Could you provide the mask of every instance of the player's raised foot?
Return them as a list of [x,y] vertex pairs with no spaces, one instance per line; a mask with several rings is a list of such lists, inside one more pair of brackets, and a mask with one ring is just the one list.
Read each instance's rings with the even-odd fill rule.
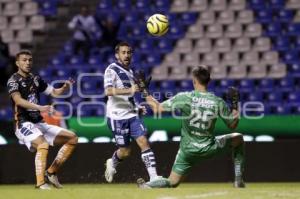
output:
[[48,182],[52,184],[55,188],[59,188],[58,189],[63,188],[63,187],[59,182],[56,174],[55,173],[51,174],[46,171],[45,175],[47,180],[48,180]]
[[105,166],[106,166],[105,174],[105,178],[107,182],[111,183],[113,180],[114,175],[116,174],[116,170],[113,166],[113,161],[110,157],[110,159],[107,159]]
[[137,180],[137,184],[138,188],[145,189],[150,189],[151,187],[147,185],[144,179],[142,178],[138,178]]
[[49,184],[45,183],[41,185],[35,187],[36,189],[45,190],[51,190],[51,186],[50,188]]
[[237,180],[235,180],[234,183],[234,187],[237,188],[245,188],[246,186],[243,180],[241,179]]

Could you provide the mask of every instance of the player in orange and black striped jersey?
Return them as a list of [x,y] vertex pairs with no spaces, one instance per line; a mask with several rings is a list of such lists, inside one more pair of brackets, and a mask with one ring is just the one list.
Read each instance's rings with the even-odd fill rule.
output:
[[[49,85],[38,76],[31,73],[32,65],[32,55],[30,51],[22,50],[16,56],[16,64],[19,70],[11,76],[7,84],[8,90],[14,107],[16,127],[15,133],[18,139],[26,145],[29,150],[36,153],[35,159],[36,179],[37,180],[36,187],[40,189],[51,189],[45,180],[45,174],[48,181],[57,188],[62,188],[62,186],[59,182],[56,174],[63,163],[69,158],[73,151],[78,140],[77,136],[72,132],[66,129],[53,125],[46,124],[43,120],[40,112],[46,112],[50,113],[54,111],[52,105],[39,105],[39,95],[42,93],[53,96],[58,96],[63,94],[74,82],[74,80],[67,80],[61,88],[55,88]],[[46,170],[46,163],[49,145],[63,145],[57,155],[51,166]]]

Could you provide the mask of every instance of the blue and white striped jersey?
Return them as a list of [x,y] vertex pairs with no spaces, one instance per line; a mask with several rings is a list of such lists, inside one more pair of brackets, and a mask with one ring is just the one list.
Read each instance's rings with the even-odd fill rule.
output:
[[[106,116],[112,119],[117,120],[126,119],[137,116],[137,112],[136,110],[137,104],[135,103],[134,96],[132,95],[115,95],[113,96],[109,96],[108,99],[106,107]],[[117,63],[112,63],[106,68],[104,76],[104,88],[111,87],[117,88],[119,89],[130,88],[135,85],[134,84],[134,79],[133,72],[131,69],[127,70]]]

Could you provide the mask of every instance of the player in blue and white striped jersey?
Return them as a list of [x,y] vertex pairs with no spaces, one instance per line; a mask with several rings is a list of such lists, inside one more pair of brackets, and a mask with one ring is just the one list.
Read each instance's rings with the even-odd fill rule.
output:
[[106,164],[105,179],[106,177],[107,182],[112,182],[115,174],[117,165],[124,159],[130,155],[130,139],[134,138],[141,150],[141,157],[147,169],[151,181],[157,177],[156,167],[156,163],[153,151],[151,149],[146,136],[146,129],[138,114],[141,110],[144,114],[146,111],[145,107],[140,107],[136,104],[133,96],[135,92],[140,92],[139,87],[135,84],[133,72],[130,68],[130,66],[132,55],[132,48],[127,42],[120,42],[115,49],[115,54],[117,62],[109,65],[105,71],[104,80],[105,93],[108,98],[106,110],[107,122],[108,126],[112,132],[116,141],[118,148],[114,153],[111,158],[107,159]]

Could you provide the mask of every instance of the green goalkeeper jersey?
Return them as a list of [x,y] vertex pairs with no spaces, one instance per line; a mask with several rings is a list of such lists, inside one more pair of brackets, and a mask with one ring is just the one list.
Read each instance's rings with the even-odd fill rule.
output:
[[206,92],[193,91],[191,92],[183,92],[179,93],[173,97],[163,102],[162,105],[165,111],[171,111],[175,113],[175,110],[179,110],[181,113],[180,117],[182,121],[181,138],[181,145],[182,150],[186,150],[192,153],[194,152],[196,153],[200,152],[215,142],[215,138],[213,133],[215,126],[215,122],[219,116],[227,125],[230,125],[234,120],[230,110],[224,100],[216,96],[212,93]]

